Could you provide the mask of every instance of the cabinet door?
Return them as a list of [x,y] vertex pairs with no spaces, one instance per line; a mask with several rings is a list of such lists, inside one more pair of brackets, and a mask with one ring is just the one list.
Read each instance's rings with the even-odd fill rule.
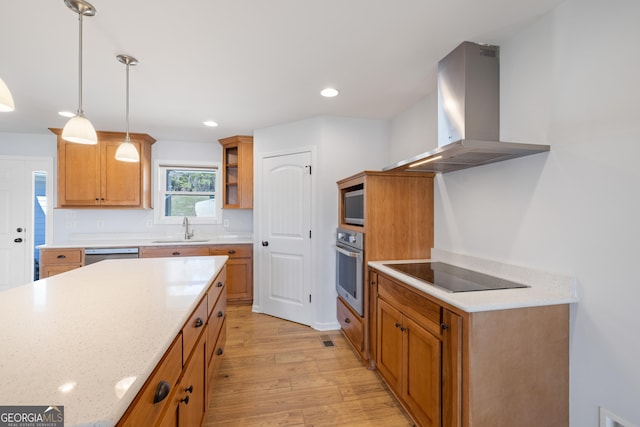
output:
[[402,316],[400,312],[380,298],[378,301],[377,322],[377,368],[385,379],[393,391],[399,394],[401,385],[402,375],[402,356],[403,346],[402,344],[403,334],[401,329],[402,325]]
[[[115,160],[115,154],[122,141],[118,140],[101,140],[101,175],[100,190],[101,204],[104,206],[128,206],[132,207],[141,205],[141,162],[126,162]],[[132,140],[131,142],[136,148],[139,154],[141,152],[141,145],[139,141]]]
[[253,284],[251,278],[251,271],[252,267],[251,263],[251,259],[245,258],[239,258],[235,259],[229,259],[226,264],[227,270],[227,297],[230,302],[244,302],[251,303],[253,298]]
[[77,206],[95,206],[100,204],[100,145],[88,145],[69,143],[59,138],[58,143],[58,207]]
[[407,317],[403,317],[403,324],[405,329],[403,334],[404,362],[402,377],[402,398],[421,425],[425,427],[440,427],[441,389],[441,340]]
[[180,389],[177,391],[182,395],[178,410],[179,426],[201,426],[206,408],[205,381],[205,353],[206,331],[205,331],[184,370],[183,378],[180,383]]

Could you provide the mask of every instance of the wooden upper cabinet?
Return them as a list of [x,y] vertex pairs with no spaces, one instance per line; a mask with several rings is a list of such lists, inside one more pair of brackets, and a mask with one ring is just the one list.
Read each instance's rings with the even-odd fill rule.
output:
[[151,146],[156,140],[146,134],[130,133],[130,138],[140,155],[140,163],[121,162],[115,159],[116,150],[125,137],[125,133],[97,131],[98,145],[86,145],[67,142],[61,138],[62,129],[49,129],[58,136],[58,188],[57,207],[92,208],[114,207],[147,209],[151,207]]
[[253,137],[249,136],[234,136],[219,140],[223,151],[223,209],[253,209]]

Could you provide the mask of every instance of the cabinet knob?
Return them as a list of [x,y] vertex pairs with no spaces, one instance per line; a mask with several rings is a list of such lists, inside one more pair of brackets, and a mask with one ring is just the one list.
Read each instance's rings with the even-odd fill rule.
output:
[[228,254],[232,254],[231,255],[236,253],[237,252],[233,249],[229,249],[231,250],[228,250]]
[[219,311],[217,315],[218,318],[220,318],[224,316],[224,313],[221,311]]
[[65,255],[61,254],[57,256],[57,259],[65,259],[66,257]]
[[396,328],[398,328],[402,325],[398,322],[396,322],[395,325]]
[[18,232],[22,232],[23,230],[23,228],[21,227],[19,227],[15,230]]
[[21,238],[16,238],[15,237],[14,242],[19,243],[20,243],[24,240]]
[[183,403],[188,404],[189,402],[189,396],[186,396],[182,399],[180,399],[180,402]]
[[165,381],[160,381],[160,382],[157,387],[154,396],[154,401],[153,399],[154,404],[160,402],[166,398],[169,394],[170,390],[170,385]]
[[262,246],[267,247],[269,244],[269,242],[267,241],[263,241],[261,242]]
[[400,329],[403,333],[404,332],[408,329],[405,327],[400,327]]
[[191,385],[183,390],[186,392],[191,393],[193,392],[193,385]]
[[221,355],[223,354],[223,350],[222,348],[218,348],[216,351],[216,355],[220,356]]
[[445,323],[441,323],[441,328],[443,331],[448,329],[450,327]]
[[352,322],[351,321],[349,318],[345,318],[344,321],[344,322],[348,324]]
[[222,283],[221,281],[217,283],[217,287],[223,287],[224,283],[223,285],[223,281]]
[[179,251],[175,251],[171,254],[174,256],[179,256],[180,254],[180,252]]
[[202,327],[204,323],[202,319],[198,317],[195,322],[195,327],[197,328]]

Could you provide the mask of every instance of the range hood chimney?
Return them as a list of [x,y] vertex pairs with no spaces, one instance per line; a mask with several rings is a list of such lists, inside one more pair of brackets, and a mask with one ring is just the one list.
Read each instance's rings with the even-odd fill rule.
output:
[[499,85],[499,47],[468,42],[464,42],[438,63],[438,148],[386,167],[382,171],[408,171],[444,173],[548,151],[551,147],[544,145],[503,142],[499,140]]

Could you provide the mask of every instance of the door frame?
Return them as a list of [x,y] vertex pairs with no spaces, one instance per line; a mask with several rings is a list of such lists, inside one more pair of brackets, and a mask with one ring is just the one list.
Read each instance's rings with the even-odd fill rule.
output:
[[258,158],[254,158],[254,210],[253,214],[254,248],[253,258],[254,266],[254,294],[252,312],[262,313],[262,300],[264,296],[261,290],[264,286],[264,261],[261,256],[261,233],[259,217],[264,207],[262,198],[263,190],[262,176],[263,170],[263,159],[309,152],[311,156],[311,196],[310,200],[311,216],[311,226],[312,236],[310,244],[310,290],[312,297],[310,326],[316,329],[316,305],[320,299],[317,290],[317,283],[315,271],[318,264],[313,254],[319,253],[317,246],[318,239],[313,239],[313,233],[320,231],[316,206],[318,199],[317,191],[316,168],[317,151],[315,146],[301,146],[294,149],[289,149],[260,153]]
[[[34,171],[45,171],[47,175],[46,189],[47,195],[45,244],[50,244],[53,240],[53,208],[57,201],[56,188],[54,184],[56,180],[53,157],[10,156],[0,155],[0,160],[25,161],[25,172],[27,169],[30,178]],[[29,230],[27,234],[29,237],[25,249],[27,255],[23,274],[25,278],[31,278],[26,283],[33,282],[34,261],[33,257],[34,247],[34,232],[33,228],[34,222],[34,210],[33,199],[34,193],[33,180],[29,179],[28,190],[30,194],[28,201],[29,206],[28,223]]]

